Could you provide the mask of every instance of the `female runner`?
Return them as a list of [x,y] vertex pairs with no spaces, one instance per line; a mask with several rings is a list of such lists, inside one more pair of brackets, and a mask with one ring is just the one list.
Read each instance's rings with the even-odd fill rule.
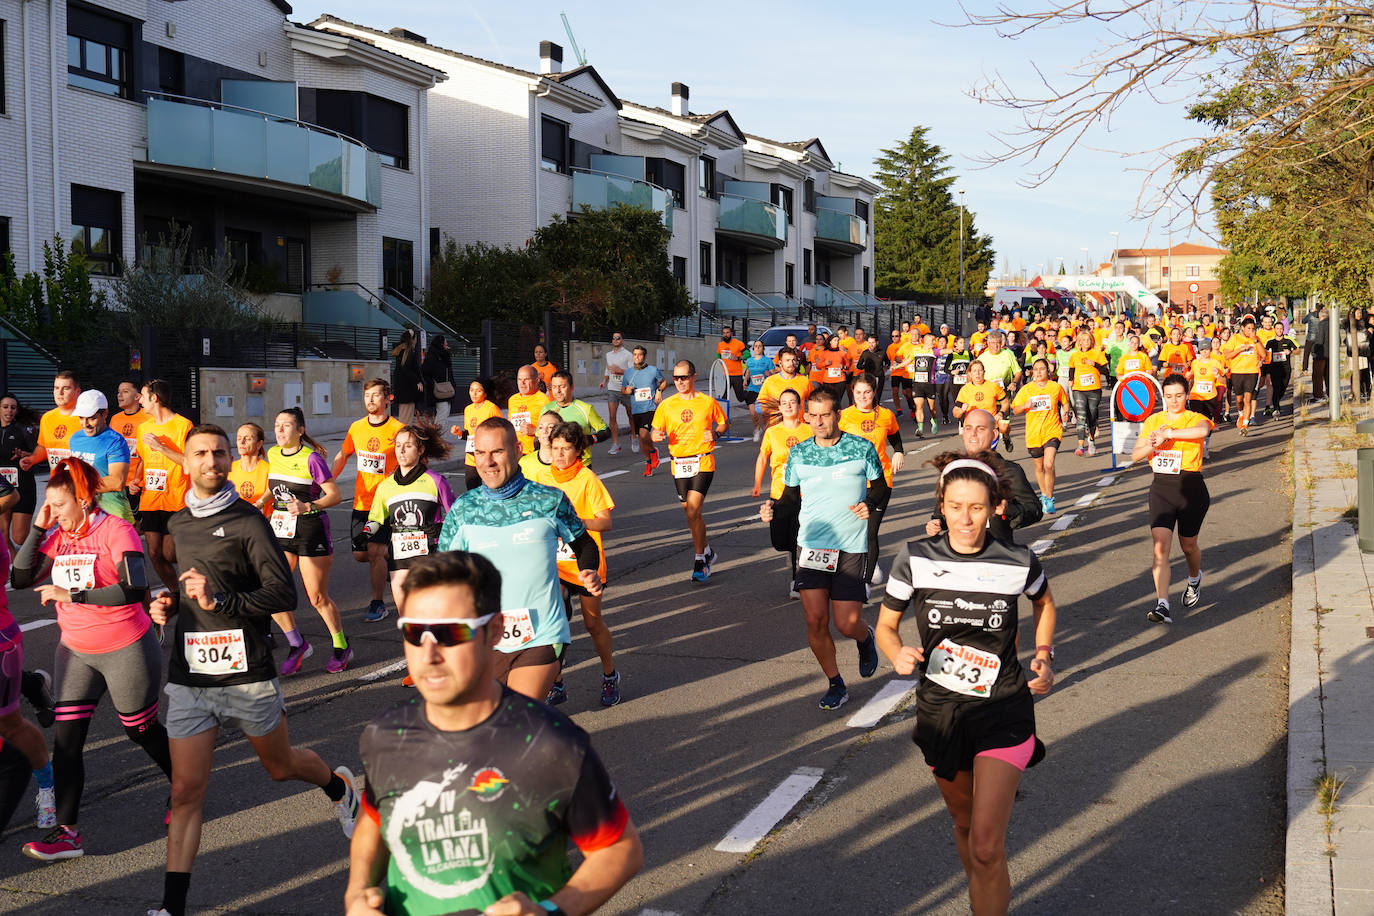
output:
[[[1007,913],[1011,892],[1004,838],[1022,771],[1042,759],[1045,749],[1036,736],[1032,694],[1048,694],[1053,682],[1052,660],[1056,613],[1047,580],[1033,552],[988,537],[987,522],[992,513],[1001,511],[1011,489],[1008,481],[989,466],[990,452],[968,458],[949,452],[930,462],[938,469],[937,501],[947,523],[947,533],[905,544],[893,568],[876,631],[879,646],[901,676],[924,670],[917,696],[917,722],[913,738],[931,769],[954,822],[955,841],[967,878],[974,916]],[[1018,598],[1024,594],[1032,602],[1036,642],[1030,681],[1017,656]],[[898,629],[905,609],[913,604],[920,644],[905,646]],[[958,616],[950,618],[943,612],[960,600]],[[934,625],[944,618],[958,622]]]
[[[788,388],[780,393],[777,401],[780,420],[765,431],[756,463],[754,484],[751,495],[756,498],[760,496],[765,472],[771,469],[769,502],[774,503],[783,494],[785,466],[792,447],[813,435],[811,427],[805,422],[801,394],[794,389]],[[783,512],[777,511],[770,522],[770,532],[774,548],[789,555],[791,567],[790,598],[800,598],[796,585],[796,549],[786,532],[796,529],[796,518],[784,519]]]
[[[904,451],[896,416],[888,409],[876,404],[876,384],[871,376],[864,374],[856,378],[852,391],[853,404],[840,413],[839,431],[850,433],[865,439],[872,444],[879,457],[887,484],[891,488],[895,471],[900,471],[904,464]],[[883,580],[883,573],[878,563],[879,550],[877,536],[890,495],[891,490],[879,505],[869,507],[867,519],[867,563],[864,582],[879,585]],[[934,343],[930,335],[926,335],[927,343]],[[921,405],[918,383],[918,412]],[[893,451],[889,458],[889,446]]]
[[1096,455],[1095,440],[1097,431],[1103,379],[1107,371],[1107,357],[1096,345],[1094,336],[1089,330],[1079,332],[1076,341],[1078,347],[1069,354],[1069,365],[1072,372],[1073,411],[1077,419],[1078,446],[1074,455],[1090,457]]
[[28,409],[23,406],[14,394],[6,392],[0,399],[0,473],[19,493],[19,501],[14,507],[0,514],[4,535],[13,549],[17,549],[29,532],[36,505],[36,483],[33,469],[22,467],[20,460],[32,454],[37,444],[38,418]]
[[1051,380],[1048,361],[1042,357],[1032,364],[1032,380],[1018,391],[1011,408],[1014,413],[1026,415],[1026,445],[1033,460],[1044,513],[1054,514],[1055,459],[1063,434],[1061,411],[1068,401],[1067,394],[1057,381]]
[[269,470],[265,447],[265,432],[258,424],[249,422],[242,425],[236,430],[236,445],[240,458],[232,463],[229,479],[242,498],[261,510],[270,518],[272,511],[272,495],[268,480]]
[[450,432],[459,439],[467,438],[464,463],[465,485],[467,491],[482,485],[476,469],[472,434],[480,423],[491,417],[501,417],[501,410],[493,401],[489,400],[489,383],[480,379],[475,379],[470,383],[469,392],[471,403],[463,409],[463,423],[452,425]]

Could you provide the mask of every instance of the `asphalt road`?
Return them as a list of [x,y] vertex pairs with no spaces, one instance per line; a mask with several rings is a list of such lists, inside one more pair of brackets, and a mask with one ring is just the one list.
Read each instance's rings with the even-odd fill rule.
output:
[[[624,701],[612,710],[599,707],[599,665],[577,620],[566,711],[594,736],[644,837],[645,868],[603,911],[630,914],[963,913],[968,908],[948,816],[909,736],[913,724],[905,699],[873,725],[850,724],[894,677],[885,659],[874,679],[860,680],[853,645],[839,646],[852,701],[836,713],[816,708],[826,684],[807,648],[799,604],[788,599],[786,559],[772,550],[749,493],[756,447],[748,441],[723,445],[707,513],[711,541],[721,558],[708,584],[690,583],[691,550],[666,466],[646,481],[638,455],[605,456],[601,445],[595,462],[618,504],[607,540],[611,577],[605,613],[614,633]],[[1014,913],[1282,913],[1290,485],[1283,458],[1292,428],[1285,417],[1241,440],[1232,428],[1218,433],[1207,475],[1214,502],[1203,533],[1204,603],[1168,627],[1145,622],[1151,594],[1143,469],[1112,474],[1109,456],[1060,458],[1059,512],[1021,535],[1022,543],[1052,539],[1044,559],[1059,609],[1058,682],[1036,711],[1049,756],[1026,774],[1009,834]],[[194,913],[285,914],[339,912],[348,849],[323,793],[311,787],[271,782],[240,735],[222,734],[189,901]],[[123,735],[107,702],[97,713],[87,753],[83,859],[45,866],[22,857],[18,846],[39,834],[30,824],[13,824],[0,841],[0,911],[36,914],[141,914],[161,898],[166,780]],[[357,739],[365,723],[399,697],[399,637],[391,623],[364,624],[365,574],[341,542],[333,583],[356,654],[347,673],[327,675],[324,627],[308,606],[298,616],[318,650],[302,674],[285,682],[292,740],[358,771]],[[899,474],[883,537],[884,565],[929,516],[933,472],[919,463],[959,439],[913,440],[907,425],[908,468]],[[782,787],[795,788],[801,804],[763,805],[782,818],[724,852],[716,848],[743,818]],[[58,632],[49,624],[25,632],[30,667],[50,661]],[[21,624],[51,618],[28,594],[10,595]],[[335,510],[334,532],[347,532],[347,507]],[[1175,608],[1184,573],[1175,555]],[[1077,516],[1066,531],[1049,530],[1071,512]]]

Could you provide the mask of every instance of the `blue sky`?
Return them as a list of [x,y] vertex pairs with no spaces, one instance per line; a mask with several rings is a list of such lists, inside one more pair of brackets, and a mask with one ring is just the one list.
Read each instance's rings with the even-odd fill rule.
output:
[[[1014,115],[970,99],[969,90],[984,75],[997,70],[1030,92],[1037,86],[1032,62],[1051,78],[1064,74],[1110,37],[1094,28],[1059,29],[1031,39],[1005,40],[986,30],[940,26],[960,20],[959,6],[950,0],[818,2],[723,2],[703,0],[688,6],[614,0],[566,0],[560,4],[438,0],[402,0],[385,8],[360,0],[329,0],[325,3],[296,3],[294,17],[306,22],[325,12],[381,29],[402,25],[443,46],[536,71],[539,41],[547,38],[565,46],[565,66],[577,65],[558,14],[566,11],[579,46],[621,98],[667,107],[672,81],[689,84],[693,112],[728,108],[745,131],[786,141],[818,135],[844,170],[869,177],[878,151],[904,138],[917,123],[931,128],[930,138],[947,152],[980,230],[993,236],[1000,272],[1005,256],[1013,272],[1063,258],[1070,264],[1088,259],[1108,260],[1116,230],[1122,248],[1167,244],[1163,221],[1132,220],[1149,158],[1115,153],[1193,136],[1192,126],[1183,119],[1181,92],[1164,102],[1132,101],[1110,130],[1095,131],[1050,182],[1032,190],[1019,184],[1036,170],[1026,164],[982,167],[979,160],[998,145],[990,134],[1015,126]],[[1172,239],[1209,242],[1200,231],[1177,228]],[[972,9],[990,4],[971,0]]]

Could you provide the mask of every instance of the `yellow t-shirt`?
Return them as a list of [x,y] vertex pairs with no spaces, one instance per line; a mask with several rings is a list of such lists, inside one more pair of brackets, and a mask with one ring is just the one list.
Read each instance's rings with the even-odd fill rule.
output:
[[[539,481],[562,490],[568,497],[579,518],[585,521],[594,517],[601,511],[613,509],[615,505],[607,489],[594,472],[582,465],[573,473],[549,467],[547,479]],[[566,547],[560,540],[557,565],[560,579],[575,584],[580,584],[579,569],[570,547]],[[600,531],[589,531],[600,552],[600,561],[598,572],[603,582],[607,579],[606,556]]]
[[464,410],[463,423],[466,466],[475,466],[473,433],[480,424],[489,418],[501,416],[501,409],[489,399],[478,403],[469,404]]
[[1100,391],[1102,387],[1102,379],[1100,365],[1105,365],[1107,361],[1105,354],[1096,348],[1086,351],[1076,349],[1070,353],[1069,364],[1073,372],[1072,391]]
[[1025,442],[1028,448],[1038,448],[1051,439],[1062,439],[1063,431],[1060,408],[1068,405],[1068,396],[1058,382],[1051,380],[1042,383],[1032,381],[1022,386],[1013,400],[1012,408],[1025,407]]
[[893,475],[891,460],[888,454],[887,437],[899,431],[898,424],[894,413],[888,408],[877,406],[874,411],[864,413],[852,404],[841,412],[839,423],[839,430],[862,437],[871,443],[879,456],[886,482],[891,486]]
[[188,418],[174,414],[166,422],[160,424],[151,418],[140,426],[138,453],[144,467],[143,488],[139,505],[141,511],[177,511],[185,506],[185,494],[190,483],[181,462],[166,458],[143,443],[142,437],[151,434],[158,438],[164,445],[184,451],[186,439],[193,425]]
[[82,421],[73,415],[64,413],[55,407],[43,414],[40,420],[38,442],[47,452],[47,459],[50,470],[60,461],[70,456],[69,441],[71,435],[82,428]]
[[[1161,447],[1152,450],[1151,467],[1155,473],[1175,475],[1180,471],[1201,471],[1204,440],[1178,440],[1170,439]],[[1209,419],[1196,412],[1184,410],[1177,416],[1171,416],[1166,412],[1157,412],[1146,419],[1141,427],[1140,438],[1147,438],[1152,431],[1159,429],[1185,429],[1205,422],[1210,429],[1213,425]]]
[[956,398],[956,403],[963,403],[969,408],[982,409],[994,414],[997,409],[998,402],[1006,396],[1000,383],[993,381],[986,381],[978,385],[968,382],[961,387]]
[[508,399],[507,415],[516,430],[523,454],[527,455],[535,451],[537,443],[534,436],[525,436],[522,431],[526,424],[536,425],[544,406],[551,400],[547,394],[537,390],[528,397],[517,392]]
[[807,423],[800,423],[796,428],[789,429],[779,423],[768,428],[762,436],[760,451],[769,462],[771,474],[770,498],[777,499],[783,494],[785,469],[790,449],[800,442],[810,438],[815,434]]

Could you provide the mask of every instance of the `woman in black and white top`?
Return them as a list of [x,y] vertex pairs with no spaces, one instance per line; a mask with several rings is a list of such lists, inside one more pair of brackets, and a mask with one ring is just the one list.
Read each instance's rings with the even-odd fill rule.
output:
[[[1009,497],[1010,481],[993,469],[987,452],[968,457],[950,452],[932,461],[940,473],[936,496],[947,527],[940,535],[906,543],[894,563],[876,632],[878,644],[899,675],[924,674],[918,689],[917,723],[913,737],[933,771],[955,825],[956,844],[969,881],[974,914],[1006,913],[1011,893],[1004,839],[1021,773],[1044,756],[1044,748],[1036,736],[1032,694],[1047,694],[1053,683],[1052,658],[1056,614],[1047,579],[1032,551],[988,537],[987,522]],[[1029,680],[1017,656],[1018,598],[1025,594],[1034,610],[1036,647]],[[898,630],[904,610],[913,604],[921,643],[905,646]]]

